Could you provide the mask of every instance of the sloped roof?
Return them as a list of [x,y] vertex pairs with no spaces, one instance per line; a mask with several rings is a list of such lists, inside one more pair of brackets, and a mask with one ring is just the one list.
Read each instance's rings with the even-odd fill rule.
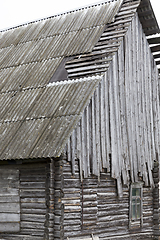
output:
[[60,155],[65,145],[67,139],[70,135],[73,129],[79,120],[84,109],[88,103],[96,87],[101,79],[101,75],[94,77],[86,77],[82,79],[65,81],[49,84],[50,80],[63,59],[68,56],[91,52],[104,30],[107,23],[113,22],[123,0],[114,0],[114,1],[82,9],[28,24],[2,32],[0,34],[0,109],[1,113],[0,118],[0,159],[16,159],[27,158],[50,157],[56,157]]
[[82,113],[101,78],[100,76],[83,79],[53,83],[46,86],[46,87],[34,89],[30,89],[19,92],[15,95],[12,93],[5,93],[1,100],[4,104],[6,101],[6,110],[2,111],[0,122],[0,143],[1,141],[0,149],[0,159],[16,159],[30,157],[30,158],[45,157],[58,157],[65,146],[65,142],[80,118]]
[[100,37],[107,23],[112,22],[123,0],[114,0],[114,1],[82,9],[65,14],[60,15],[40,21],[32,23],[5,31],[0,33],[0,80],[1,78],[0,86],[1,92],[8,91],[17,90],[28,87],[32,87],[43,86],[48,83],[52,76],[64,57],[90,52]]

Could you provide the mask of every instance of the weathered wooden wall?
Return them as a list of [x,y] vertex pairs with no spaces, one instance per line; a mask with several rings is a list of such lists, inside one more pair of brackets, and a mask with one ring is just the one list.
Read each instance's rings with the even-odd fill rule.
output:
[[160,147],[160,118],[158,84],[158,71],[140,22],[136,14],[129,27],[125,37],[123,39],[118,51],[114,56],[111,64],[102,81],[96,90],[88,106],[85,110],[80,121],[67,144],[68,160],[72,162],[72,170],[74,174],[74,166],[75,158],[79,158],[80,166],[81,178],[89,176],[92,173],[98,176],[104,167],[110,171],[109,156],[111,153],[112,177],[117,179],[118,190],[119,196],[122,196],[122,183],[128,184],[131,181],[136,183],[138,176],[142,176],[146,186],[154,186],[152,174],[153,164]]
[[[24,164],[16,165],[18,164],[10,165],[0,165],[1,172],[4,169],[10,171],[9,169],[12,169],[12,172],[19,170],[19,185],[20,207],[20,231],[16,233],[12,233],[8,234],[0,233],[0,239],[15,240],[25,239],[30,240],[28,239],[36,240],[53,239],[53,224],[50,229],[49,226],[51,220],[49,220],[49,216],[53,218],[49,209],[47,209],[46,204],[49,208],[49,199],[47,198],[49,189],[49,181],[48,176],[49,178],[48,171],[50,167],[46,162],[43,163],[38,163]],[[50,231],[50,235],[52,235],[52,238],[49,238],[49,229]],[[1,184],[3,184],[3,180],[1,178]],[[1,223],[1,218],[0,221]]]
[[72,176],[71,169],[71,163],[64,159],[61,159],[56,163],[57,169],[55,173],[56,199],[55,198],[56,204],[55,212],[57,212],[55,219],[56,223],[55,228],[57,232],[54,238],[55,240],[62,239],[77,239],[85,237],[89,237],[92,233],[102,239],[129,239],[127,240],[143,239],[147,240],[152,239],[153,231],[153,204],[152,189],[148,187],[143,188],[143,228],[133,230],[129,230],[129,191],[128,187],[123,187],[124,196],[120,200],[117,195],[116,184],[116,180],[110,177],[110,173],[102,172],[100,178],[100,183],[95,175],[85,179],[81,183],[79,172],[79,164],[77,160],[75,162],[75,174]]
[[19,186],[19,170],[5,169],[0,169],[0,232],[16,232],[20,230],[20,205]]
[[[103,239],[152,239],[155,221],[153,221],[153,203],[153,192],[154,182],[152,172],[154,168],[154,162],[159,155],[160,139],[160,117],[158,84],[158,71],[140,22],[136,14],[120,46],[118,51],[114,56],[109,68],[94,94],[89,104],[85,110],[79,123],[67,143],[67,150],[68,162],[62,161],[64,165],[63,172],[63,179],[64,185],[62,190],[64,195],[60,201],[64,209],[63,214],[63,220],[61,224],[64,228],[64,239],[68,238],[75,239],[81,236],[88,236],[93,233]],[[129,230],[129,186],[130,182],[137,182],[140,177],[144,181],[143,196],[143,229]],[[124,195],[122,199],[117,197],[117,187],[119,196]],[[71,167],[73,176],[69,173]]]

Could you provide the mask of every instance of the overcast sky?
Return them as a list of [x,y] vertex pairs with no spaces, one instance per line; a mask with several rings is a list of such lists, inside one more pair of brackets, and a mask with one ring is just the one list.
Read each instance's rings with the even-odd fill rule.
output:
[[[96,0],[42,0],[0,0],[0,30],[2,30],[28,22],[40,19],[71,10],[91,4],[103,2],[103,0],[100,1]],[[151,0],[152,5],[158,21],[160,27],[160,0]]]

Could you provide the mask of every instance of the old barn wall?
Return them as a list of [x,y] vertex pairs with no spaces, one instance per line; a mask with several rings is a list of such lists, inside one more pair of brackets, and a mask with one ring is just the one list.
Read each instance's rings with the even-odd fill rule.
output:
[[[13,240],[11,239],[18,240],[23,239],[30,240],[28,239],[41,240],[48,239],[49,233],[50,229],[50,235],[52,234],[52,240],[53,238],[53,224],[51,231],[49,225],[50,223],[49,216],[51,216],[50,210],[45,207],[50,205],[49,198],[49,178],[48,180],[49,174],[49,164],[45,163],[23,163],[19,165],[18,164],[0,165],[1,171],[7,171],[12,168],[12,172],[19,170],[19,185],[20,207],[20,231],[16,233],[4,234],[0,232],[0,239]],[[8,186],[4,185],[2,179],[1,186],[2,188],[7,189]],[[7,204],[4,198],[4,207],[6,203]]]
[[112,177],[117,179],[119,197],[123,195],[122,186],[123,183],[127,184],[131,181],[136,182],[140,174],[146,186],[154,186],[152,174],[154,160],[156,159],[156,153],[159,153],[160,141],[160,126],[159,117],[160,119],[158,84],[158,71],[140,22],[136,14],[127,32],[123,39],[118,51],[114,56],[111,64],[102,81],[96,90],[89,104],[85,110],[80,121],[67,144],[67,148],[68,160],[72,162],[72,170],[74,174],[74,162],[77,157],[80,162],[80,168],[81,178],[89,176],[91,172],[99,177],[104,167],[110,171],[109,159],[109,155],[112,154]]
[[[63,217],[64,231],[64,239],[81,236],[86,236],[93,233],[103,239],[151,239],[153,232],[153,205],[152,188],[149,186],[154,186],[153,174],[154,162],[159,151],[160,141],[160,128],[159,121],[160,113],[159,109],[158,76],[158,71],[140,22],[136,14],[126,35],[123,39],[120,47],[117,53],[113,56],[113,60],[101,83],[95,92],[89,104],[85,110],[80,121],[67,144],[68,163],[64,162],[63,176],[64,186],[63,192],[64,196],[61,203],[64,209]],[[129,191],[128,186],[124,188],[124,184],[129,186],[130,182],[137,182],[140,176],[145,186],[143,189],[143,216],[144,224],[142,229],[130,230],[128,225],[129,211]],[[117,194],[117,187],[119,196],[123,195],[122,199],[118,199]],[[69,174],[70,164],[72,170],[73,176]],[[80,160],[78,164],[76,159]],[[93,174],[98,176],[93,177]]]
[[93,176],[83,180],[83,183],[80,180],[78,160],[75,161],[75,174],[72,176],[71,169],[71,165],[66,159],[62,159],[56,162],[57,170],[55,173],[56,204],[55,211],[55,235],[54,240],[63,239],[76,239],[86,237],[90,237],[92,233],[102,239],[129,239],[127,240],[136,239],[143,239],[148,240],[152,238],[153,230],[153,206],[152,189],[148,187],[143,188],[143,228],[133,230],[129,230],[129,190],[127,187],[123,187],[124,196],[120,200],[117,195],[117,190],[116,181],[110,177],[110,173],[102,172],[100,178],[99,182],[97,177]]

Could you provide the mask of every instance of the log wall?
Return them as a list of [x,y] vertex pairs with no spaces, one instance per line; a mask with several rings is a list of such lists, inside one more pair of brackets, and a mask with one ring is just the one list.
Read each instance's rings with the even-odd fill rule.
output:
[[16,232],[20,230],[20,205],[19,186],[19,171],[17,170],[8,170],[10,169],[2,170],[0,168],[0,232]]
[[[25,239],[27,240],[32,239],[36,240],[53,239],[53,233],[52,238],[49,238],[49,231],[53,232],[53,225],[51,231],[49,225],[51,220],[49,220],[49,215],[51,218],[51,214],[49,208],[49,201],[47,196],[49,189],[48,182],[49,184],[48,174],[48,170],[50,167],[46,162],[42,163],[22,164],[16,164],[2,165],[2,161],[0,167],[1,171],[6,170],[10,172],[12,168],[12,172],[19,170],[19,179],[15,182],[19,182],[20,211],[20,230],[16,233],[9,233],[11,234],[4,233],[0,233],[0,239],[13,240],[20,240]],[[3,181],[1,178],[1,185]],[[53,220],[53,215],[52,218]],[[0,221],[1,223],[1,218]]]
[[[75,162],[75,174],[72,176],[71,169],[71,163],[64,159],[59,162],[59,164],[63,170],[63,181],[64,185],[59,188],[59,194],[63,193],[59,199],[59,203],[61,207],[61,221],[59,218],[59,226],[62,225],[59,229],[63,229],[63,233],[61,236],[57,236],[53,239],[70,239],[89,238],[93,234],[101,239],[126,239],[130,240],[134,239],[143,239],[148,240],[153,238],[153,204],[152,189],[149,187],[143,187],[143,228],[129,230],[129,191],[128,187],[123,187],[124,194],[123,199],[119,199],[117,195],[117,187],[116,180],[112,179],[109,173],[105,172],[101,173],[100,182],[96,176],[91,176],[81,182],[79,174],[79,164],[77,160]],[[56,172],[56,178],[61,177],[60,173]]]

